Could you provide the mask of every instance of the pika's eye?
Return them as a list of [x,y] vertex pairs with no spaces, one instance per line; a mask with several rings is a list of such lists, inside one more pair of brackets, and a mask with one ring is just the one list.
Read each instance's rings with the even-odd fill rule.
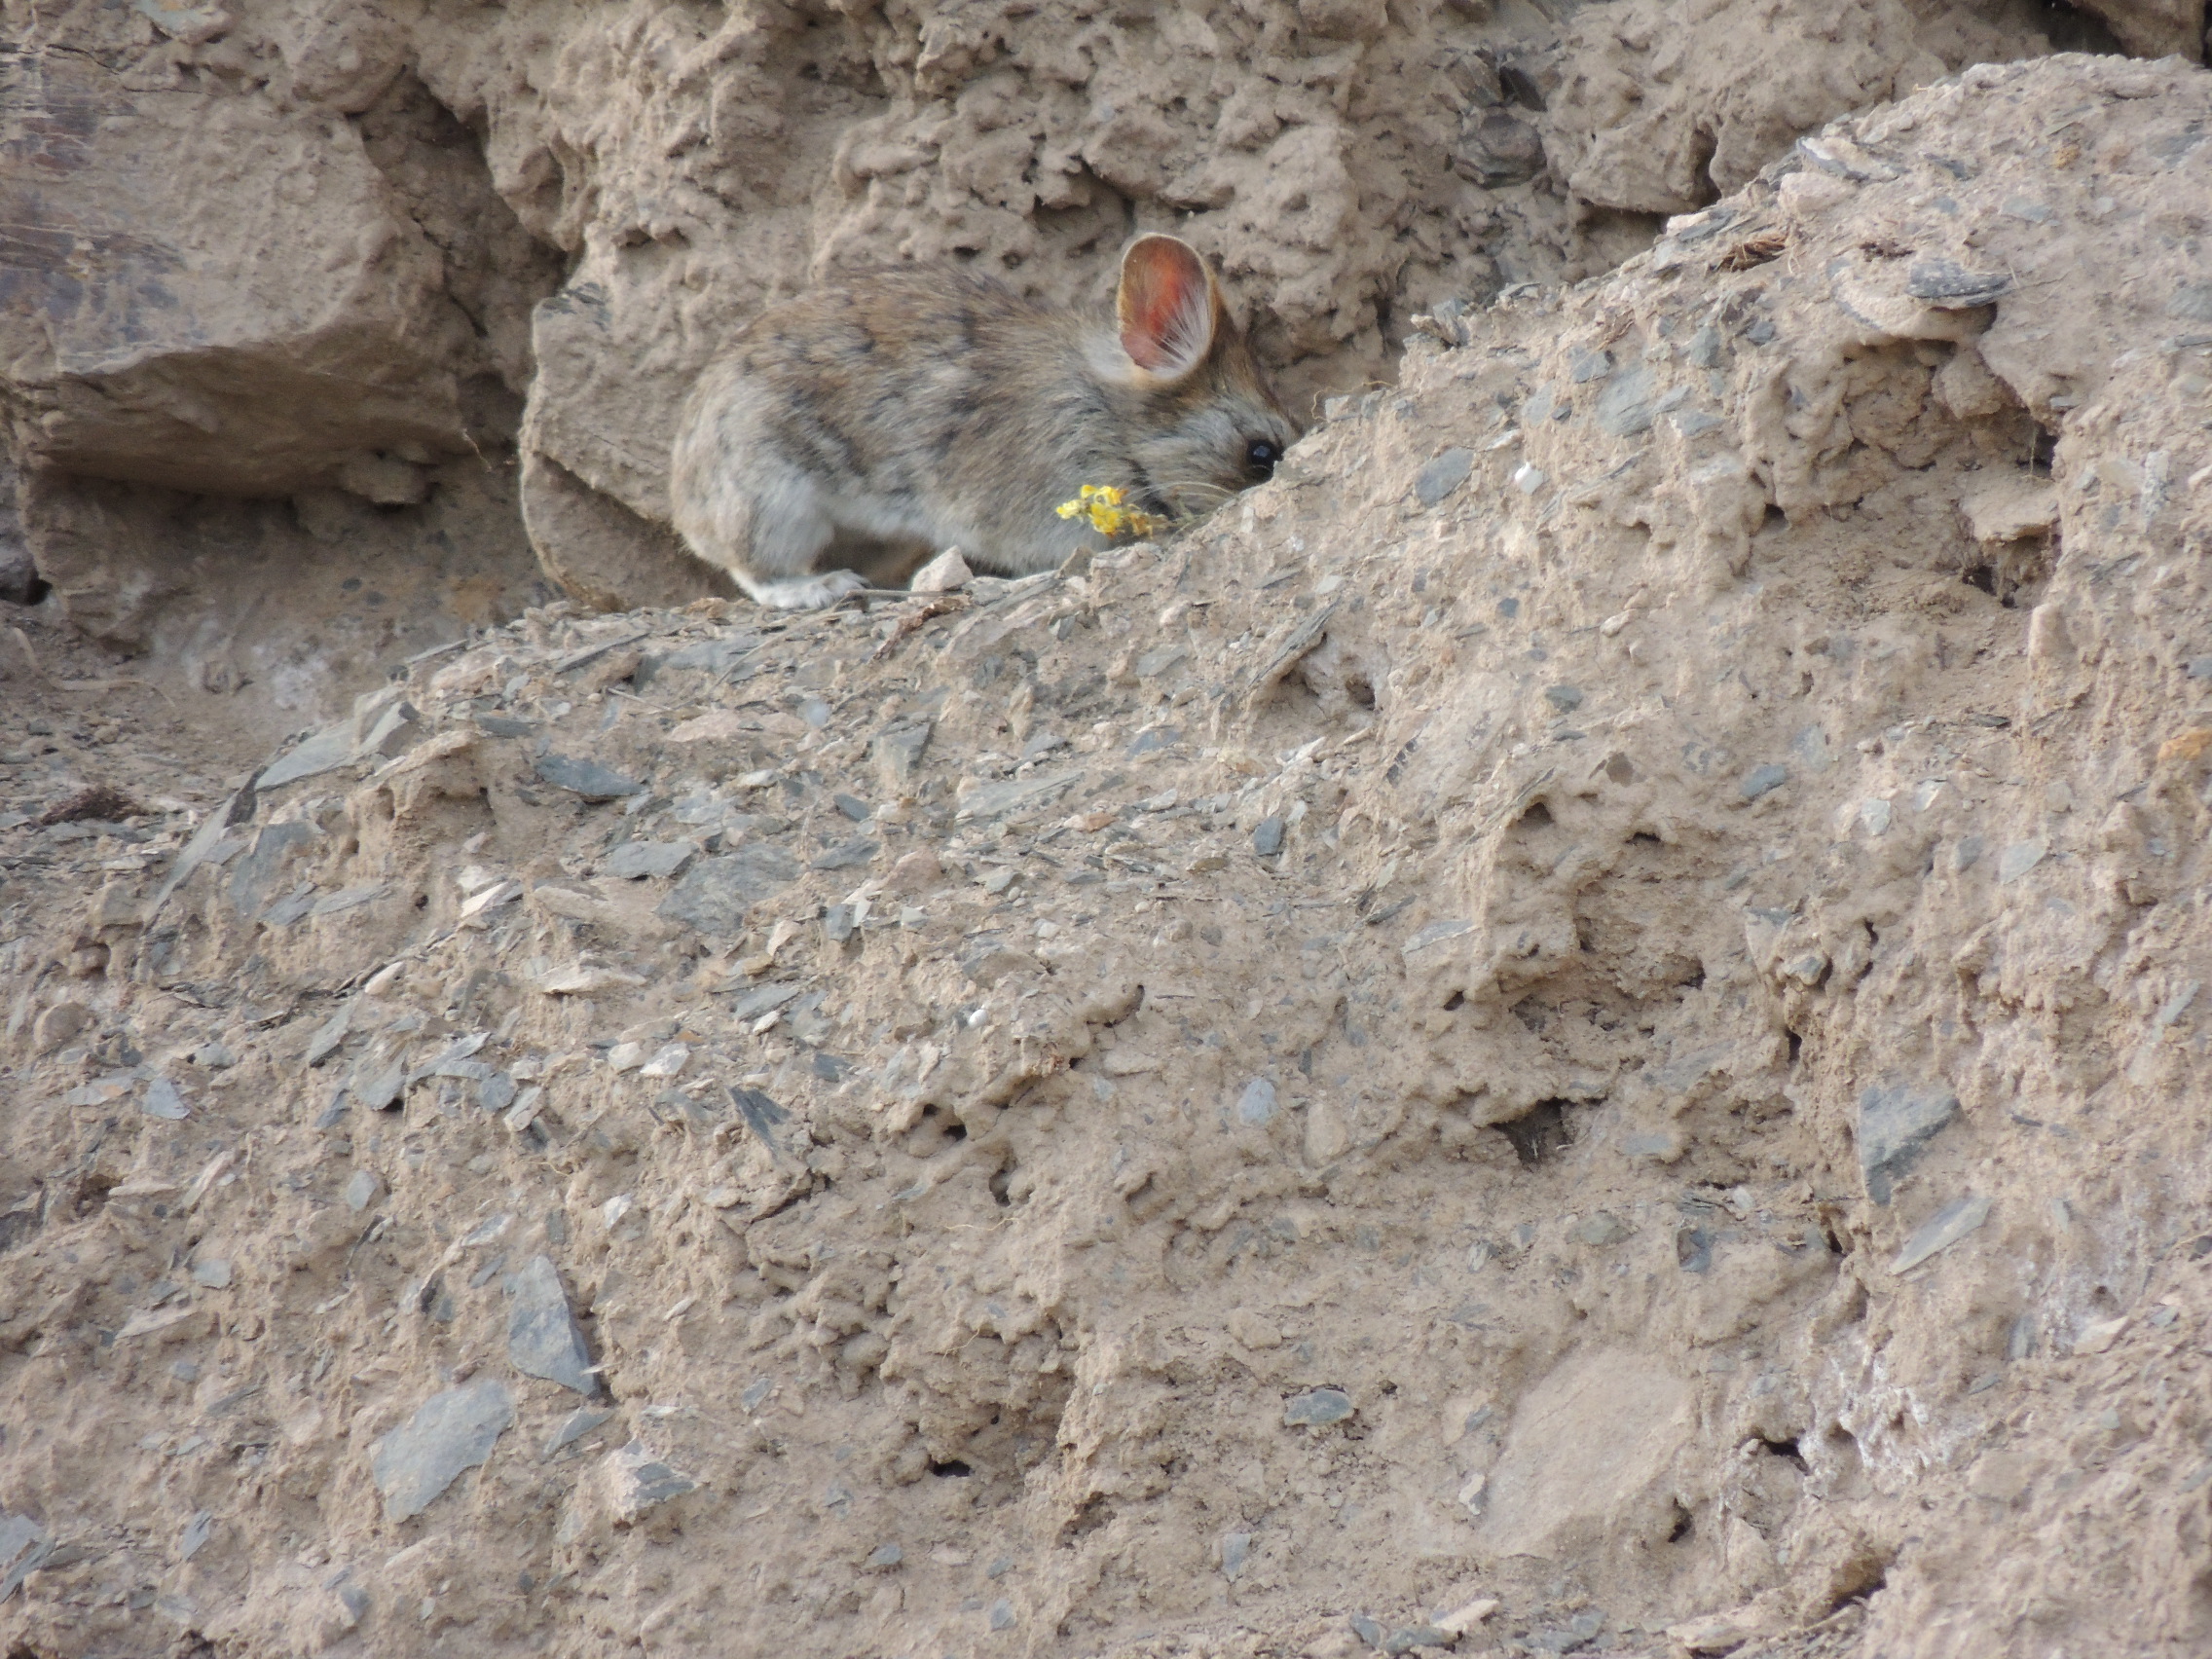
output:
[[1280,458],[1280,450],[1272,441],[1258,438],[1247,445],[1246,458],[1248,468],[1256,478],[1263,479],[1271,477]]

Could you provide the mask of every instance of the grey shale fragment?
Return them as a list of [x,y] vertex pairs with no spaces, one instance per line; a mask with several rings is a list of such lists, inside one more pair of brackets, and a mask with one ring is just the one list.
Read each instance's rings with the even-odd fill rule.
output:
[[1857,1141],[1866,1193],[1877,1204],[1889,1203],[1896,1179],[1908,1168],[1921,1150],[1956,1114],[1959,1104],[1956,1094],[1942,1084],[1871,1085],[1862,1091],[1859,1103]]
[[769,1096],[756,1088],[730,1086],[731,1096],[747,1125],[772,1155],[781,1157],[784,1149],[778,1131],[789,1120],[789,1113]]
[[613,1513],[625,1522],[633,1521],[646,1510],[698,1489],[696,1480],[666,1463],[639,1442],[634,1441],[608,1454],[603,1464]]
[[784,890],[802,874],[798,864],[790,854],[769,845],[748,845],[733,852],[695,863],[659,906],[657,914],[713,937],[727,937],[741,932],[751,906]]
[[645,786],[592,760],[549,752],[535,760],[534,769],[539,780],[577,794],[590,801],[604,801],[643,793]]
[[956,822],[986,822],[1009,817],[1045,805],[1083,780],[1085,773],[1080,771],[1018,779],[979,786],[963,797],[956,811]]
[[1766,763],[1752,768],[1744,775],[1739,788],[1740,797],[1747,802],[1754,801],[1780,788],[1788,782],[1788,774],[1786,767],[1778,763]]
[[367,1062],[354,1074],[355,1080],[350,1086],[355,1098],[365,1107],[374,1111],[387,1110],[398,1103],[407,1080],[407,1071],[403,1061],[396,1061],[387,1065],[377,1065]]
[[1283,1421],[1288,1425],[1323,1426],[1341,1421],[1352,1416],[1355,1409],[1347,1393],[1339,1388],[1324,1386],[1295,1395],[1285,1401]]
[[342,1006],[332,1017],[312,1036],[302,1058],[303,1066],[310,1068],[317,1066],[341,1045],[349,1030],[353,1007],[350,1003]]
[[1902,1274],[1954,1244],[1981,1226],[1993,1207],[1988,1197],[1968,1195],[1948,1202],[1915,1230],[1892,1264],[1892,1272]]
[[1455,447],[1443,451],[1421,468],[1415,481],[1415,495],[1422,506],[1434,506],[1465,481],[1472,471],[1474,454],[1468,448]]
[[2011,286],[2011,277],[2004,272],[1972,272],[1947,259],[1933,258],[1914,261],[1907,271],[1906,290],[1909,295],[1943,310],[1971,309],[1993,303]]
[[910,781],[918,770],[932,735],[934,722],[925,719],[917,722],[892,726],[873,738],[871,752],[879,778],[886,788],[895,790]]
[[370,1456],[372,1478],[384,1496],[386,1520],[396,1523],[422,1513],[466,1469],[484,1464],[499,1435],[514,1422],[513,1398],[505,1383],[487,1376],[433,1395],[405,1422],[374,1443]]
[[147,1084],[141,1106],[143,1113],[150,1117],[171,1122],[184,1121],[189,1115],[189,1109],[175,1084],[166,1077],[156,1076]]
[[4,1604],[30,1574],[42,1565],[53,1551],[54,1543],[46,1530],[26,1516],[0,1513],[0,1604]]
[[592,1432],[613,1418],[614,1414],[611,1408],[586,1406],[577,1408],[562,1420],[547,1441],[542,1456],[548,1458]]
[[881,848],[880,842],[866,837],[857,837],[828,849],[811,861],[809,867],[822,872],[857,867],[871,862]]
[[511,1363],[523,1374],[561,1384],[587,1397],[597,1397],[601,1383],[591,1370],[591,1356],[584,1336],[573,1316],[556,1264],[545,1254],[532,1256],[514,1276],[508,1330],[508,1352]]
[[212,1535],[216,1518],[210,1511],[201,1510],[192,1516],[181,1535],[178,1547],[178,1559],[188,1563],[208,1541]]
[[1236,1101],[1236,1116],[1243,1124],[1258,1126],[1264,1125],[1272,1120],[1277,1110],[1277,1092],[1272,1083],[1265,1078],[1252,1080],[1244,1087]]
[[1224,1534],[1220,1547],[1221,1568],[1224,1576],[1234,1581],[1241,1575],[1250,1559],[1255,1535],[1247,1531],[1236,1531]]
[[697,855],[697,850],[691,843],[680,841],[627,841],[615,847],[608,854],[603,866],[607,874],[623,879],[669,878],[680,874]]

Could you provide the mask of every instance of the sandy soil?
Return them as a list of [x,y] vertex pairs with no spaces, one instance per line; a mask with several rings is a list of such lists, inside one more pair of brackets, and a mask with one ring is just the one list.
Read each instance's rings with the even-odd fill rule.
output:
[[[2208,1582],[2205,839],[2212,793],[2211,75],[2187,61],[2070,55],[1953,73],[1934,45],[1926,75],[1851,86],[1700,199],[1608,205],[1558,164],[1589,96],[1545,100],[1546,213],[1683,211],[1569,286],[1475,284],[1424,296],[1389,385],[1354,340],[1310,372],[1341,390],[1276,478],[1199,524],[1049,575],[789,617],[712,596],[608,613],[536,590],[513,535],[539,427],[359,492],[192,508],[233,594],[283,560],[285,525],[448,543],[388,544],[386,620],[362,620],[337,553],[301,574],[342,596],[239,626],[240,603],[181,575],[98,638],[84,548],[157,562],[183,508],[166,483],[26,468],[32,553],[56,500],[76,538],[45,603],[0,616],[0,1643],[26,1654],[666,1654],[2194,1653],[2212,1639]],[[1556,32],[1554,64],[1637,52],[1636,7],[1599,7]],[[230,680],[172,644],[193,616],[233,625]],[[495,122],[483,164],[506,200],[530,168]],[[1420,28],[1521,27],[1518,12],[1465,8]],[[1304,8],[1318,32],[1376,27],[1358,8]],[[248,516],[260,567],[220,564]]]

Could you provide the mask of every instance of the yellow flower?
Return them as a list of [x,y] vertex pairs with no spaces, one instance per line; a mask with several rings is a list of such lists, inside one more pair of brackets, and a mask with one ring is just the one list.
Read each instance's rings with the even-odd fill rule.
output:
[[1055,510],[1062,519],[1086,517],[1096,531],[1110,537],[1125,535],[1140,538],[1151,536],[1168,528],[1168,520],[1162,516],[1124,505],[1125,494],[1121,488],[1109,485],[1083,485],[1078,499],[1063,503]]

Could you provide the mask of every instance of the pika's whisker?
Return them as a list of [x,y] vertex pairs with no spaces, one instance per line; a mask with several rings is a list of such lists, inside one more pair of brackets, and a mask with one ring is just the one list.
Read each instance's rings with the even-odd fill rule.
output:
[[1231,498],[1237,492],[1207,480],[1199,479],[1170,481],[1155,486],[1163,493],[1186,493],[1197,492],[1209,493],[1221,499]]

